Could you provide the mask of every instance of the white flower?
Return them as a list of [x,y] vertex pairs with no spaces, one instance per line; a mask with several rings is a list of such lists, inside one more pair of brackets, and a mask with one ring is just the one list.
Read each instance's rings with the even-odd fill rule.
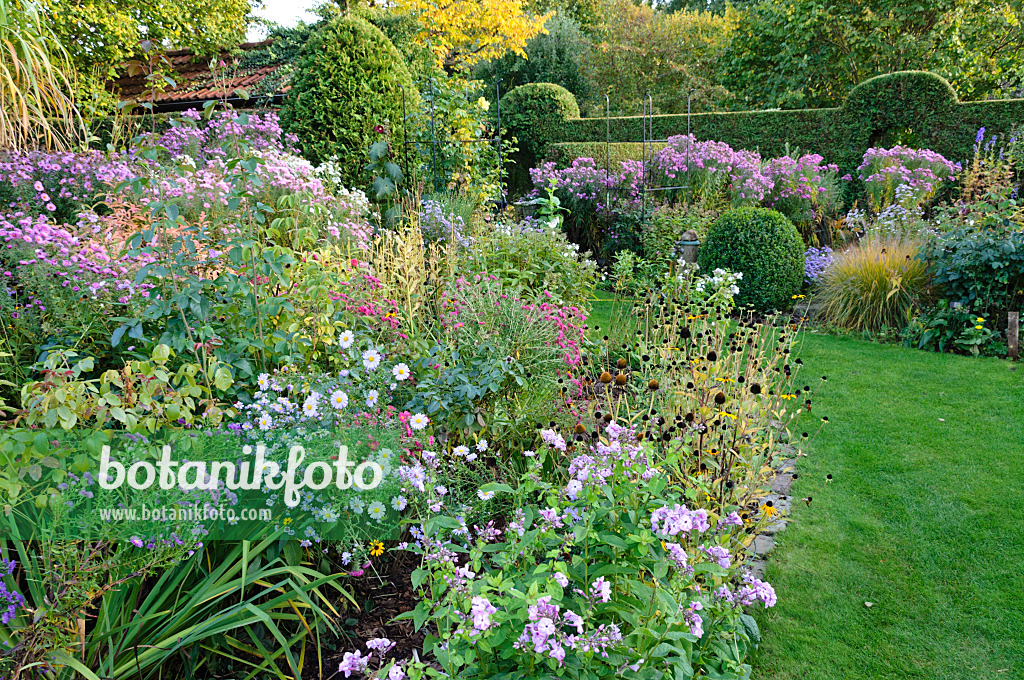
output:
[[379,392],[376,390],[371,390],[367,393],[366,400],[366,404],[368,408],[374,408],[378,402],[379,396]]
[[478,490],[477,494],[480,500],[487,501],[491,499],[495,495],[495,491],[490,491]]
[[438,496],[442,496],[446,495],[448,491],[446,487],[442,485],[438,485],[433,489]]
[[273,426],[273,421],[270,415],[265,413],[260,416],[258,423],[260,430],[265,431],[269,430]]
[[409,423],[410,427],[414,430],[423,430],[429,423],[429,418],[423,414],[415,414],[410,418]]
[[364,503],[358,498],[353,498],[349,504],[350,509],[356,514],[359,515],[363,513],[364,509]]
[[263,373],[258,376],[257,384],[262,392],[268,389],[270,384],[270,379],[268,373]]
[[466,456],[469,452],[468,447],[464,445],[456,446],[453,451],[454,455],[461,457]]
[[404,363],[399,363],[392,368],[392,374],[396,380],[401,381],[408,379],[411,375],[409,367]]
[[386,516],[386,508],[381,502],[375,501],[369,505],[367,512],[369,516],[379,522]]
[[317,400],[319,396],[316,392],[307,397],[303,404],[303,412],[304,416],[309,418],[317,416]]
[[527,457],[531,457],[535,456],[535,452],[532,450],[527,450],[523,452],[523,455]]
[[478,455],[474,452],[470,452],[466,457],[467,462],[472,462],[477,459]]
[[403,496],[400,495],[393,498],[391,502],[392,507],[397,511],[403,511],[407,506],[407,499]]
[[381,364],[382,354],[375,349],[369,349],[362,353],[363,366],[369,371],[373,371]]
[[486,439],[481,439],[476,446],[477,451],[481,453],[488,451],[488,443]]
[[349,402],[348,395],[344,392],[340,390],[337,390],[331,394],[330,401],[334,409],[340,410],[346,408]]
[[349,349],[353,344],[355,340],[355,337],[353,332],[349,330],[344,330],[339,335],[338,342],[342,349]]

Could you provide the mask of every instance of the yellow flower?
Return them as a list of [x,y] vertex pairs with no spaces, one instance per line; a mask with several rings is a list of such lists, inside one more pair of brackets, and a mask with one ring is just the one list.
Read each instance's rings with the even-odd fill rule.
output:
[[976,324],[975,329],[980,329],[978,330],[985,328],[981,325],[977,325]]
[[793,294],[792,299],[804,299],[805,297],[806,296],[801,294],[799,295],[794,295]]
[[774,507],[771,501],[761,506],[761,511],[763,516],[770,519],[778,515],[779,513],[778,509]]
[[984,323],[985,319],[982,317],[977,317],[977,319],[976,320],[978,324]]
[[286,526],[290,524],[292,522],[292,518],[288,517],[290,518],[286,518],[283,520],[283,524]]
[[733,420],[736,420],[737,416],[733,414],[727,412],[721,411],[723,412],[719,412],[715,415],[720,416],[725,416]]
[[377,557],[383,554],[384,550],[384,544],[380,541],[376,540],[371,542],[369,551],[371,556]]

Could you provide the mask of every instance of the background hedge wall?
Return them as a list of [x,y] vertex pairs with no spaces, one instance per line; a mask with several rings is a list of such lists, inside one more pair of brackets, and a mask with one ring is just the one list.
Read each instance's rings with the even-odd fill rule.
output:
[[[764,157],[776,157],[798,148],[801,153],[815,152],[839,166],[842,174],[854,172],[867,148],[877,145],[889,146],[896,136],[911,140],[914,146],[930,148],[957,162],[971,159],[977,130],[985,126],[987,135],[1008,133],[1016,125],[1024,125],[1024,100],[997,100],[961,103],[947,80],[931,72],[904,71],[871,78],[854,88],[840,108],[691,114],[690,129],[697,139],[722,141],[737,149],[756,150]],[[620,160],[640,158],[643,120],[642,116],[606,118],[564,118],[558,126],[549,120],[543,129],[535,131],[510,126],[510,132],[521,139],[531,138],[535,156],[524,155],[523,161],[535,164],[544,158],[568,165],[574,158],[588,156],[604,165],[606,125],[610,127],[613,169]],[[687,133],[687,115],[664,115],[651,118],[654,139]]]

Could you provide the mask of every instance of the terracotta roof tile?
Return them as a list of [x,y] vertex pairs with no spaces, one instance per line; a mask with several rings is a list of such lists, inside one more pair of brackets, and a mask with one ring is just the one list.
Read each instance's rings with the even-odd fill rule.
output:
[[[191,49],[169,51],[165,53],[170,60],[173,71],[169,76],[176,82],[174,87],[156,95],[155,102],[203,101],[236,96],[235,89],[252,89],[278,69],[281,64],[275,64],[239,70],[228,69],[226,73],[214,74],[210,69],[211,57],[196,56]],[[108,82],[108,87],[123,100],[137,99],[146,89],[145,75],[131,76],[125,75]],[[244,52],[272,45],[272,38],[261,42],[245,43],[239,46]],[[233,56],[223,52],[220,58],[228,62]],[[291,88],[287,86],[278,89],[275,94],[282,94]]]

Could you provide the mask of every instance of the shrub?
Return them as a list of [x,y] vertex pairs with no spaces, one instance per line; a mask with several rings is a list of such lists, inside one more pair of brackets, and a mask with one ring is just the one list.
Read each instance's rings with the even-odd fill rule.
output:
[[585,308],[591,297],[591,290],[595,281],[595,264],[559,231],[524,224],[514,225],[497,224],[492,230],[475,237],[468,256],[480,270],[499,276],[505,285],[523,289],[526,297],[547,299],[554,303]]
[[922,248],[921,257],[926,261],[934,283],[944,297],[984,316],[1004,317],[1007,311],[1019,311],[1024,298],[1024,234],[1012,226],[1004,225],[998,215],[994,215],[973,225],[965,224],[933,238]]
[[382,32],[364,20],[354,17],[344,17],[333,21],[313,34],[301,52],[291,90],[282,109],[282,118],[288,131],[297,135],[300,148],[308,159],[317,162],[336,156],[345,172],[344,181],[348,184],[367,184],[362,170],[365,160],[365,150],[378,136],[374,128],[389,121],[392,133],[403,131],[403,85],[405,89],[407,110],[416,110],[418,95],[402,56]]
[[760,208],[740,208],[725,212],[710,228],[707,237],[701,247],[698,262],[703,270],[709,271],[720,268],[744,274],[736,304],[752,306],[761,312],[789,306],[793,295],[799,293],[804,275],[804,244],[792,223],[777,211]]
[[514,194],[529,190],[529,178],[525,171],[536,165],[538,159],[542,157],[549,143],[559,140],[562,134],[562,124],[565,120],[579,117],[580,113],[575,97],[563,87],[550,83],[531,83],[515,88],[502,97],[500,106],[502,123],[522,145],[515,159],[515,166],[509,180],[510,192]]
[[817,300],[822,302],[821,315],[826,323],[852,330],[876,332],[886,329],[901,330],[908,324],[926,293],[928,281],[927,267],[917,258],[918,246],[914,241],[880,237],[864,239],[857,245],[835,255],[833,263],[819,279]]

